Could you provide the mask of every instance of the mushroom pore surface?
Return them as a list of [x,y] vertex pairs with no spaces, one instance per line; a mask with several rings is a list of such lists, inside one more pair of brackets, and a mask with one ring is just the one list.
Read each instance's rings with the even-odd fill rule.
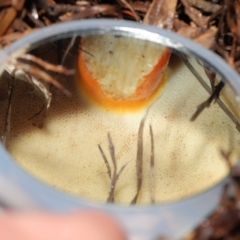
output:
[[[91,103],[80,91],[75,77],[63,77],[62,82],[72,93],[70,99],[54,88],[50,88],[53,94],[52,104],[43,121],[43,128],[36,128],[28,119],[32,116],[42,107],[43,101],[31,92],[31,87],[27,84],[20,81],[15,86],[12,104],[11,127],[7,143],[8,150],[20,165],[30,173],[50,185],[67,192],[82,197],[100,201],[106,201],[108,194],[110,182],[104,162],[98,148],[100,144],[111,165],[107,134],[110,133],[114,145],[118,169],[125,164],[128,163],[117,183],[115,193],[115,202],[128,204],[135,195],[137,187],[136,162],[138,131],[140,123],[146,112],[147,107],[131,113],[116,113],[107,108],[101,108]],[[172,56],[165,75],[167,81],[161,94],[154,99],[147,115],[144,130],[143,145],[143,182],[139,197],[138,203],[150,203],[150,161],[151,145],[149,129],[150,124],[153,130],[155,163],[154,172],[155,200],[159,202],[178,200],[204,190],[216,183],[227,174],[227,166],[220,153],[220,149],[232,152],[231,156],[232,160],[237,159],[239,152],[240,135],[234,124],[216,103],[203,111],[196,121],[190,122],[191,117],[199,104],[206,100],[210,96],[178,57]],[[239,110],[234,103],[233,91],[228,86],[224,91],[223,100],[231,110],[237,118]],[[195,60],[191,59],[193,65],[209,85],[207,78],[202,68]]]

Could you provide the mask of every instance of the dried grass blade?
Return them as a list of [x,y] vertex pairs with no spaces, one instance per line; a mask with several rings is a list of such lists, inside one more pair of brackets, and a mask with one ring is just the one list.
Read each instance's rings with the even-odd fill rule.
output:
[[121,168],[117,174],[117,180],[118,180],[120,176],[126,167],[129,163],[130,162],[128,162],[124,164]]
[[50,106],[52,98],[52,94],[49,89],[49,84],[45,82],[43,82],[40,80],[36,78],[34,78],[29,74],[26,75],[26,76],[29,83],[31,83],[33,86],[35,88],[42,93],[44,97],[46,102],[45,105],[46,110],[48,110]]
[[45,106],[45,104],[43,104],[39,111],[32,115],[32,116],[28,118],[29,121],[40,115],[44,110],[44,109],[48,109],[50,107]]
[[109,193],[107,200],[107,202],[112,202],[113,204],[114,200],[114,194],[115,190],[116,182],[111,181],[111,183]]
[[115,185],[116,184],[112,183],[111,184],[109,192],[109,195],[107,199],[107,202],[114,202],[114,197]]
[[209,107],[211,103],[215,100],[216,102],[216,99],[219,99],[219,95],[225,84],[223,81],[220,81],[217,86],[214,87],[214,90],[208,99],[204,102],[198,106],[196,111],[193,115],[190,120],[192,121],[196,120],[196,119],[201,113],[205,108]]
[[211,87],[212,89],[212,93],[214,90],[214,88],[216,80],[216,74],[206,67],[204,67],[205,74],[206,74],[210,82]]
[[115,154],[115,149],[109,132],[108,134],[109,149],[111,157],[111,158],[113,165],[113,173],[111,179],[111,184],[109,193],[109,197],[108,197],[107,201],[112,202],[114,202],[114,193],[116,185],[117,179],[117,164]]
[[115,148],[113,143],[111,137],[110,133],[108,133],[108,139],[109,149],[113,166],[113,174],[108,160],[105,154],[100,145],[98,145],[99,150],[101,154],[107,168],[109,179],[110,177],[110,183],[109,194],[107,198],[107,202],[114,202],[114,195],[117,182],[120,176],[128,164],[128,162],[122,166],[118,173],[117,167],[117,163],[115,153]]
[[146,118],[146,114],[141,121],[138,132],[137,150],[136,164],[137,180],[137,190],[136,194],[133,199],[132,198],[131,204],[136,204],[142,184],[142,177],[143,153],[143,134],[144,126]]
[[151,146],[150,164],[150,195],[151,203],[155,203],[155,195],[154,178],[154,167],[155,163],[154,154],[154,140],[152,127],[151,124],[149,128],[150,132]]
[[66,89],[57,81],[47,73],[44,71],[34,66],[27,64],[26,64],[19,62],[15,62],[11,61],[11,64],[17,69],[21,69],[25,72],[28,73],[32,76],[36,78],[41,79],[46,82],[48,82],[52,84],[65,94],[65,95],[70,96],[71,96],[71,93]]
[[5,120],[2,136],[1,135],[3,145],[6,147],[7,136],[8,136],[10,130],[10,126],[11,110],[12,100],[14,85],[14,78],[13,80],[9,80],[8,85],[9,83],[8,91],[8,95],[7,110],[5,118]]
[[61,65],[63,66],[67,56],[69,53],[69,52],[73,46],[76,40],[77,36],[75,34],[71,39],[70,43],[68,44],[67,48],[64,52],[63,59],[62,57]]
[[[184,55],[181,54],[179,55],[184,63],[196,78],[202,86],[210,95],[212,94],[212,90],[211,89],[191,64],[186,58]],[[238,120],[231,112],[227,107],[220,99],[216,99],[216,101],[221,108],[225,113],[233,122],[236,126],[239,132],[240,130],[240,124]]]
[[46,70],[67,75],[71,75],[75,73],[76,72],[72,69],[68,69],[62,66],[63,65],[58,65],[52,64],[33,55],[29,54],[21,54],[17,59],[17,60],[30,61],[37,64]]
[[108,198],[107,201],[108,202],[114,202],[114,194],[115,192],[116,184],[120,176],[128,164],[128,162],[122,166],[118,173],[117,173],[115,178],[112,178],[111,185]]
[[114,179],[116,177],[117,169],[117,164],[115,154],[115,150],[111,137],[110,133],[108,133],[108,137],[109,147],[111,158],[113,164],[114,170],[113,175]]
[[111,169],[107,158],[105,154],[100,145],[98,145],[99,150],[103,159],[107,169],[107,173],[109,177],[110,181],[111,179]]

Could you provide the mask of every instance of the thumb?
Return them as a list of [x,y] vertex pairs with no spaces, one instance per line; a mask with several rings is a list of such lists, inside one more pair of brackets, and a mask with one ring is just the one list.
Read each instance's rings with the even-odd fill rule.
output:
[[63,214],[56,214],[43,212],[15,213],[15,212],[4,214],[0,216],[0,240],[14,240],[18,239],[27,240],[50,240],[54,239],[63,240],[126,240],[125,234],[116,221],[104,213],[89,211],[84,211],[80,212],[75,212]]

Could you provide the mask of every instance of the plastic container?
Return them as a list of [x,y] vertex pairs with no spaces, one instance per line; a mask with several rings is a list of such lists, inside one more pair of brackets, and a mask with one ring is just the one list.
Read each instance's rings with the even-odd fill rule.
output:
[[[228,181],[227,177],[214,186],[200,193],[185,199],[179,201],[163,204],[157,204],[146,206],[125,206],[107,203],[106,204],[79,198],[69,195],[41,182],[26,172],[12,159],[3,146],[0,146],[0,199],[3,204],[9,208],[25,210],[32,209],[45,209],[55,211],[64,211],[76,209],[99,209],[107,212],[119,220],[131,240],[148,240],[155,239],[160,236],[170,237],[176,239],[181,238],[192,229],[215,208],[219,200],[223,185]],[[165,45],[177,51],[187,55],[194,56],[201,60],[225,79],[228,79],[230,84],[235,89],[237,97],[240,93],[240,79],[238,74],[225,62],[220,57],[196,43],[177,34],[169,31],[150,26],[128,21],[116,20],[99,20],[86,20],[67,22],[50,26],[36,31],[22,38],[0,51],[0,70],[3,70],[6,63],[11,57],[15,57],[22,52],[34,48],[42,43],[76,35],[102,34],[109,33],[117,35],[121,35],[144,39]]]

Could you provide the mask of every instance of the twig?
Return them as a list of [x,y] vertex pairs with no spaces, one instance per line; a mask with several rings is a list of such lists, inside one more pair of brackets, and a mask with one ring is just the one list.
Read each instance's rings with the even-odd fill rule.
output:
[[117,163],[115,153],[115,149],[111,138],[110,133],[108,133],[108,137],[109,149],[113,166],[113,171],[112,173],[111,168],[108,160],[100,145],[98,145],[99,150],[101,154],[105,164],[107,168],[107,172],[110,179],[110,185],[109,194],[107,200],[107,202],[114,202],[114,196],[116,185],[117,182],[120,176],[127,165],[129,163],[124,164],[120,169],[118,173],[117,168]]
[[143,156],[143,131],[146,118],[147,114],[146,114],[141,121],[138,132],[137,150],[136,164],[137,178],[137,190],[136,194],[133,199],[132,198],[131,204],[136,204],[140,191],[142,184],[142,174]]
[[212,72],[211,70],[204,66],[204,69],[205,73],[207,76],[210,82],[211,88],[213,93],[214,90],[216,78],[216,73]]
[[63,66],[67,56],[69,52],[73,46],[76,40],[77,36],[75,34],[71,39],[70,43],[68,44],[67,48],[64,52],[63,59],[62,57],[61,65]]
[[46,109],[48,108],[44,105],[46,104],[43,104],[39,111],[32,115],[32,116],[28,118],[29,121],[40,115],[44,110],[45,109]]
[[117,181],[125,168],[129,163],[130,162],[128,162],[124,164],[120,169],[117,175]]
[[154,140],[152,127],[151,124],[149,128],[150,132],[151,144],[151,148],[150,165],[150,198],[152,203],[155,203],[155,195],[154,178],[154,164],[155,166],[154,161],[155,163],[154,154]]
[[215,100],[215,101],[220,98],[219,97],[220,92],[223,88],[225,84],[223,81],[220,81],[217,86],[215,86],[213,91],[209,98],[204,102],[198,106],[196,111],[193,115],[190,120],[192,121],[196,120],[196,119],[201,113],[205,108],[209,107],[211,103]]
[[105,164],[107,168],[107,173],[109,177],[110,181],[111,179],[111,169],[108,161],[107,158],[100,145],[98,145],[99,150],[101,154]]
[[11,106],[13,93],[14,85],[14,79],[13,77],[10,81],[9,79],[8,85],[9,83],[8,91],[8,95],[7,110],[5,118],[4,126],[2,136],[1,135],[3,145],[6,147],[6,143],[8,134],[10,130],[10,124],[11,110]]
[[108,197],[107,201],[112,202],[114,202],[114,194],[117,178],[117,164],[115,154],[115,149],[113,144],[112,141],[110,134],[109,132],[108,135],[109,149],[111,157],[111,158],[113,165],[113,173],[111,177],[111,185],[109,193],[109,197]]
[[37,57],[31,54],[22,54],[16,59],[23,61],[27,61],[25,60],[35,63],[40,66],[46,70],[50,70],[50,71],[67,75],[71,75],[75,73],[76,72],[72,69],[68,69],[62,66],[63,65],[58,65],[52,64]]
[[11,60],[11,63],[9,63],[17,69],[20,69],[26,73],[28,73],[32,76],[36,78],[41,79],[52,84],[64,93],[65,95],[70,96],[71,96],[71,93],[66,89],[57,81],[46,72],[47,71],[42,70],[39,68],[32,65],[27,64],[23,63],[20,62],[15,60]]
[[[211,95],[212,91],[211,89],[191,64],[186,58],[184,55],[180,54],[180,56],[182,60],[184,63],[196,78],[205,90]],[[240,124],[236,117],[235,117],[227,107],[220,99],[216,99],[217,104],[218,104],[225,113],[233,122],[236,126],[239,132],[240,130]]]

